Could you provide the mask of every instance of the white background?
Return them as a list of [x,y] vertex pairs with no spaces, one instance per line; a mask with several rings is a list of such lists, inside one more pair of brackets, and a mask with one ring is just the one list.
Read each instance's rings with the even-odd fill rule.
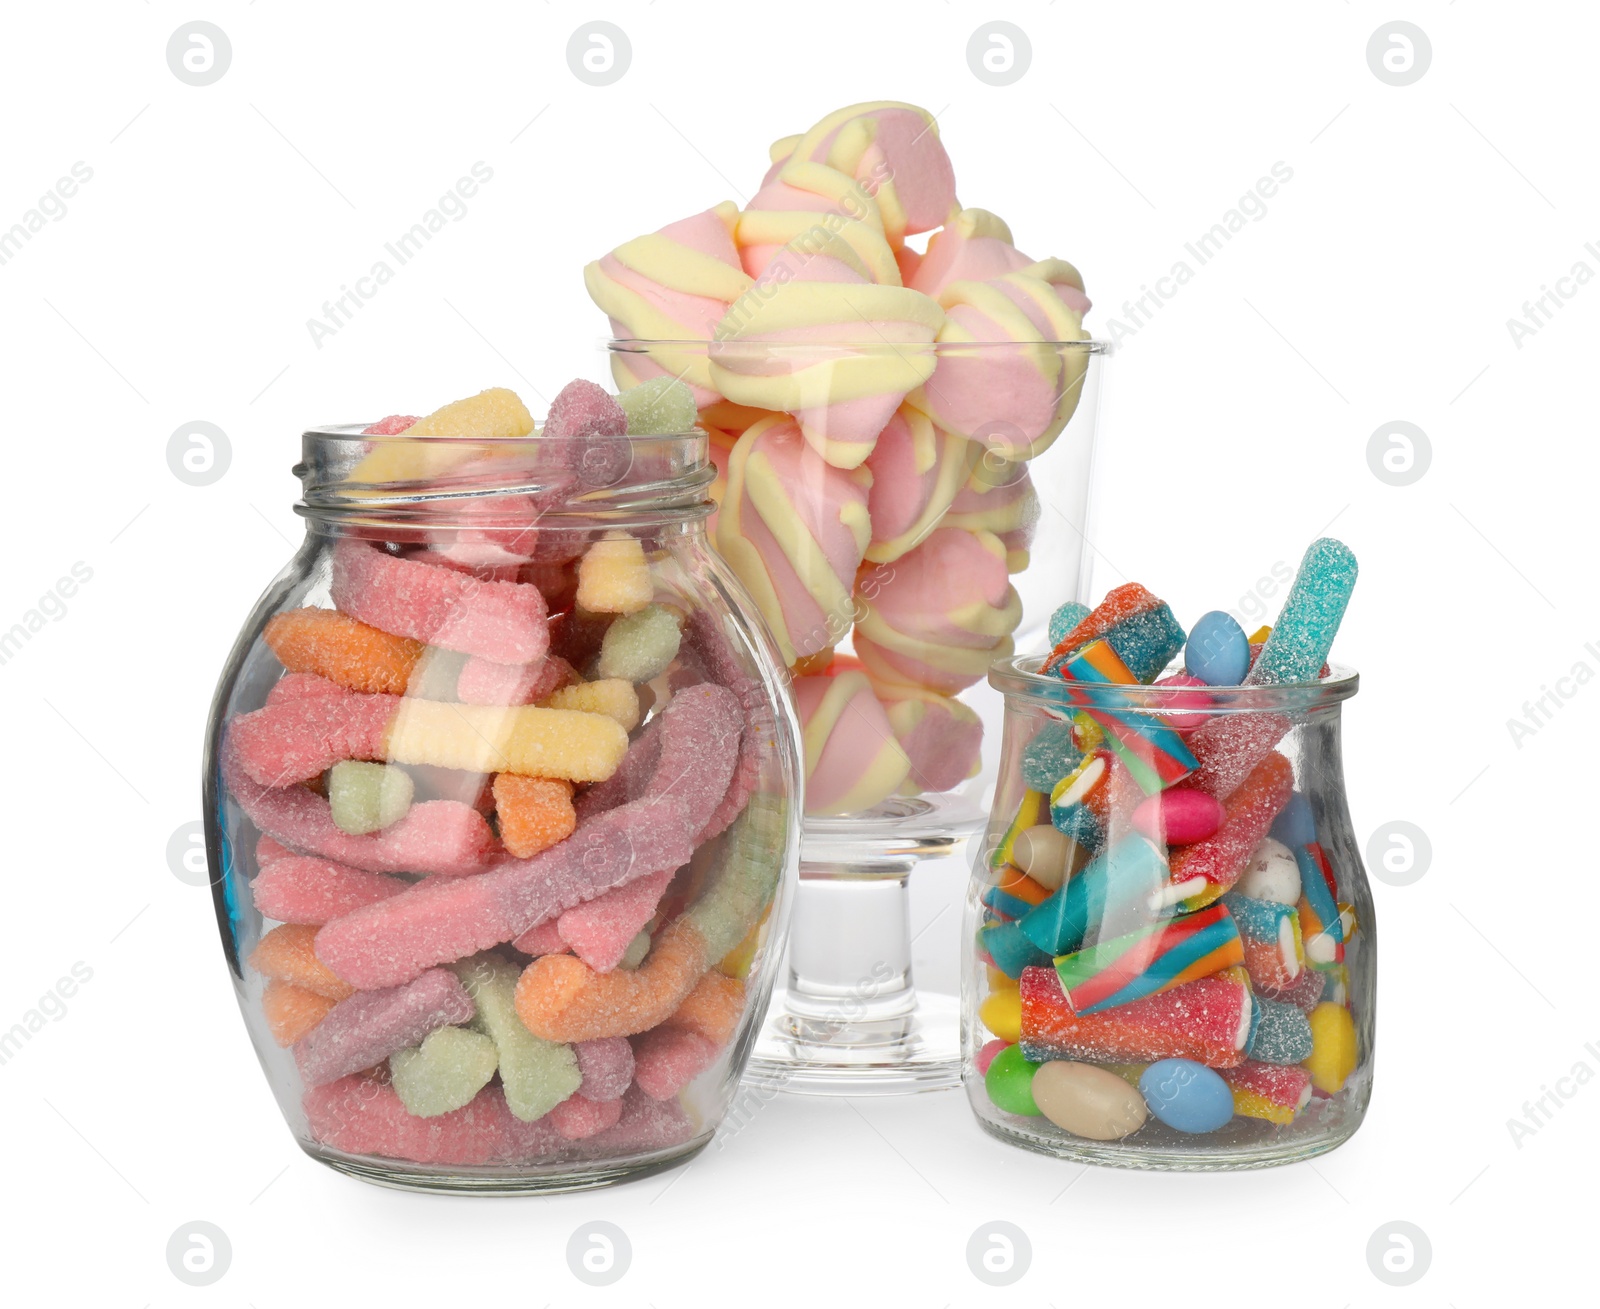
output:
[[[1592,577],[1593,367],[1600,288],[1587,284],[1519,348],[1506,323],[1600,241],[1593,7],[1460,4],[1137,5],[389,4],[129,3],[7,6],[0,18],[0,229],[19,219],[78,160],[94,177],[0,272],[0,363],[12,473],[0,629],[19,619],[78,560],[94,576],[1,672],[10,837],[0,929],[0,1030],[81,960],[94,977],[0,1072],[7,1137],[4,1289],[15,1302],[278,1306],[385,1301],[452,1304],[1122,1303],[1169,1287],[1186,1303],[1477,1305],[1557,1288],[1592,1296],[1592,1193],[1600,1088],[1587,1081],[1519,1147],[1506,1123],[1581,1062],[1600,1073],[1589,828],[1600,691],[1585,683],[1519,747],[1506,721],[1579,662],[1600,671]],[[1432,865],[1412,886],[1375,885],[1382,930],[1376,1095],[1364,1130],[1317,1164],[1239,1176],[1140,1176],[1049,1162],[982,1137],[959,1093],[848,1103],[779,1099],[683,1171],[566,1199],[473,1202],[393,1194],[339,1177],[299,1155],[257,1070],[226,982],[208,896],[168,871],[167,838],[199,813],[199,746],[210,689],[240,622],[299,534],[290,468],[303,425],[428,409],[491,384],[515,386],[536,410],[572,374],[604,375],[579,267],[624,239],[757,186],[769,143],[844,103],[903,98],[937,111],[964,202],[998,210],[1029,253],[1072,258],[1087,276],[1097,333],[1279,160],[1294,171],[1267,209],[1120,348],[1103,419],[1096,590],[1134,577],[1169,598],[1181,618],[1229,607],[1330,523],[1364,563],[1338,655],[1365,675],[1345,720],[1351,806],[1359,835],[1401,818],[1431,837]],[[468,210],[319,350],[305,324],[480,159],[495,170]],[[612,1288],[581,1285],[563,1254],[578,1225],[602,1217],[625,1229],[633,1265]],[[163,1252],[174,1229],[198,1218],[229,1234],[232,1267],[206,1290],[175,1281]],[[1032,1267],[1011,1289],[988,1289],[967,1268],[968,1237],[1000,1218],[1030,1235]],[[613,86],[583,85],[565,62],[568,35],[598,17],[627,31],[633,63]],[[201,17],[227,31],[233,61],[213,86],[180,83],[164,54],[175,27]],[[1399,1218],[1430,1237],[1432,1268],[1411,1288],[1388,1288],[1368,1269],[1368,1238]],[[224,429],[233,455],[221,481],[193,488],[168,471],[167,438],[193,418]],[[1019,24],[1033,47],[1026,76],[993,88],[968,69],[967,39],[992,18]],[[1368,67],[1368,37],[1397,17],[1428,33],[1432,64],[1411,86],[1388,86]],[[1368,439],[1393,419],[1417,423],[1432,441],[1426,475],[1395,488],[1370,471]],[[926,979],[953,979],[957,915],[947,910],[917,944]],[[956,899],[964,872],[955,866],[922,879],[917,926]]]

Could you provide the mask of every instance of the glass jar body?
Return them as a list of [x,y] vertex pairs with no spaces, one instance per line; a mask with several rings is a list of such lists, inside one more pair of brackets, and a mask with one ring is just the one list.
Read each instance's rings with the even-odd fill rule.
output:
[[[1372,1093],[1376,952],[1372,897],[1346,806],[1340,739],[1340,703],[1356,690],[1356,676],[1338,670],[1318,684],[1173,693],[1150,687],[1082,689],[1036,674],[1037,661],[1016,660],[990,674],[1007,703],[995,809],[974,869],[964,913],[963,1076],[972,1110],[989,1133],[1040,1153],[1115,1166],[1189,1170],[1252,1168],[1313,1157],[1342,1143],[1359,1127]],[[1177,731],[1199,766],[1169,789],[1145,791],[1101,728],[1114,715]]]
[[[780,668],[742,590],[707,545],[700,501],[709,474],[700,435],[567,453],[537,440],[405,453],[345,430],[306,434],[307,540],[248,617],[216,692],[205,757],[206,831],[218,923],[241,1012],[281,1111],[303,1149],[337,1169],[378,1182],[427,1190],[515,1193],[597,1186],[666,1165],[704,1146],[727,1111],[774,978],[798,856],[798,752]],[[355,474],[379,447],[419,476],[364,486]]]

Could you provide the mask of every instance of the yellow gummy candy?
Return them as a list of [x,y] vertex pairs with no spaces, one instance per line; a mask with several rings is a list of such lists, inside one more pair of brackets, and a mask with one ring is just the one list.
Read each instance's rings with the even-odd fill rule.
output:
[[533,418],[517,394],[507,388],[491,388],[471,397],[455,401],[422,418],[402,435],[408,439],[391,444],[380,442],[357,466],[349,480],[370,483],[421,479],[437,475],[464,457],[465,452],[444,442],[426,445],[411,444],[409,437],[493,439],[528,437],[533,431]]
[[1348,1009],[1336,1003],[1325,1001],[1316,1006],[1309,1015],[1313,1044],[1312,1054],[1302,1064],[1310,1072],[1314,1086],[1328,1095],[1337,1094],[1356,1067],[1359,1059],[1357,1035],[1353,1019]]
[[614,719],[603,714],[530,706],[504,707],[446,703],[405,698],[387,734],[386,753],[391,762],[452,768],[483,773],[505,772],[545,778],[563,778],[574,781],[600,781],[612,776],[628,747],[627,731]]
[[1020,991],[1012,989],[992,993],[982,1003],[979,1010],[979,1019],[995,1036],[1007,1042],[1014,1043],[1020,1039],[1021,1019]]
[[654,594],[654,585],[642,546],[637,540],[621,535],[613,535],[591,545],[579,564],[576,602],[579,607],[593,613],[627,614],[636,612],[650,604]]
[[1268,625],[1263,625],[1248,637],[1249,644],[1254,645],[1264,643],[1271,634],[1272,628]]
[[547,708],[577,711],[606,716],[616,721],[627,732],[637,726],[641,716],[639,698],[634,686],[626,680],[612,678],[568,686],[558,690],[540,703]]
[[986,965],[988,988],[991,993],[1007,990],[1014,990],[1019,988],[1019,981],[1010,977],[1001,970],[991,965]]

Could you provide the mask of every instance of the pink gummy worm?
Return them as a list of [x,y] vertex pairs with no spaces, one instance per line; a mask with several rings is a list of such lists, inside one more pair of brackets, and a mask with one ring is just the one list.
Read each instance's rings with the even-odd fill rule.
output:
[[267,787],[285,787],[317,776],[342,759],[380,760],[385,757],[384,737],[402,702],[400,696],[359,693],[335,686],[336,694],[296,694],[267,703],[263,708],[234,716],[228,727],[229,738],[237,751],[240,764],[251,779]]
[[414,803],[404,818],[379,832],[353,837],[334,825],[328,800],[300,787],[273,788],[260,785],[245,773],[231,733],[221,752],[223,780],[234,800],[262,833],[285,846],[370,872],[419,872],[456,877],[483,871],[499,851],[498,842],[483,815],[469,805],[447,799]]
[[673,1097],[716,1060],[719,1048],[699,1033],[668,1027],[657,1027],[634,1038],[635,1080],[640,1090],[658,1101]]
[[519,951],[534,956],[567,952],[569,948],[559,933],[559,919],[547,919],[523,932],[512,940],[512,945]]
[[442,1026],[469,1022],[475,1014],[475,1006],[457,977],[447,969],[435,968],[424,972],[404,986],[358,993],[335,1005],[328,1015],[294,1046],[296,1062],[308,1087],[322,1085],[375,1065],[394,1052],[417,1044],[429,1033]]
[[386,632],[505,664],[526,664],[543,658],[548,651],[549,639],[546,604],[538,588],[515,582],[480,580],[468,574],[415,560],[399,558],[351,537],[335,546],[332,563],[332,595],[338,609]]
[[566,1139],[572,1141],[590,1139],[616,1124],[622,1116],[623,1106],[620,1098],[599,1102],[589,1100],[580,1093],[571,1096],[551,1109],[547,1115],[549,1123]]
[[549,696],[573,678],[574,671],[569,663],[558,656],[550,656],[541,661],[524,665],[502,664],[475,656],[467,659],[458,675],[457,696],[463,703],[487,705],[519,705],[532,704]]
[[370,1154],[425,1163],[452,1165],[526,1164],[563,1158],[597,1158],[669,1148],[691,1139],[695,1127],[675,1100],[654,1101],[634,1087],[623,1097],[621,1118],[615,1125],[580,1143],[566,1141],[547,1115],[528,1124],[512,1116],[499,1086],[487,1086],[465,1107],[430,1119],[409,1115],[392,1087],[354,1075],[307,1092],[302,1101],[312,1136],[323,1144],[350,1154]]
[[401,894],[355,911],[322,927],[316,938],[317,955],[338,975],[361,989],[398,985],[437,964],[446,963],[515,938],[534,925],[618,885],[683,865],[693,852],[686,805],[676,797],[656,797],[627,804],[582,824],[570,838],[526,860],[507,860],[482,876],[415,885]]
[[615,968],[634,939],[655,914],[658,905],[674,875],[674,870],[666,869],[659,873],[637,879],[565,911],[556,922],[561,941],[596,972],[609,972]]
[[326,1145],[350,1154],[375,1155],[424,1163],[464,1166],[530,1162],[555,1156],[566,1143],[547,1116],[525,1124],[509,1111],[500,1086],[488,1086],[464,1107],[439,1116],[423,1118],[410,1115],[391,1086],[353,1075],[307,1091],[302,1102],[312,1137]]
[[1205,791],[1224,801],[1252,772],[1290,730],[1291,721],[1287,714],[1240,712],[1216,716],[1185,738],[1199,765],[1186,781],[1186,785]]
[[736,657],[718,618],[702,608],[691,616],[686,629],[688,651],[702,667],[708,679],[732,691],[745,715],[737,766],[727,792],[703,829],[701,839],[708,840],[724,831],[738,817],[759,782],[764,749],[769,747],[776,731],[772,711],[761,683],[749,675]]
[[728,793],[738,759],[744,720],[738,700],[730,690],[706,681],[679,690],[633,743],[615,774],[580,797],[576,806],[580,819],[632,799],[674,795],[685,801],[697,843],[706,838],[706,829]]
[[282,922],[319,925],[359,908],[402,892],[411,884],[402,879],[352,868],[324,858],[287,854],[260,868],[250,887],[255,906],[266,917]]

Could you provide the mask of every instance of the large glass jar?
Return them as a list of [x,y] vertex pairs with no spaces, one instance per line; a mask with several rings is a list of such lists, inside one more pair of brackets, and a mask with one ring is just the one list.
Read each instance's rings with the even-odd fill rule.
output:
[[766,336],[702,340],[612,340],[607,346],[614,379],[623,387],[669,376],[693,388],[718,472],[713,543],[754,596],[787,661],[801,729],[807,784],[801,871],[787,967],[748,1077],[795,1093],[890,1094],[954,1087],[960,1078],[959,1004],[952,979],[942,987],[913,981],[909,876],[925,860],[954,859],[987,817],[996,777],[1002,699],[983,680],[993,658],[1042,644],[1050,612],[1063,593],[1087,590],[1090,487],[1106,345],[1090,339],[911,340],[864,321]]
[[[996,662],[988,679],[1006,698],[1006,719],[994,808],[966,905],[963,1017],[964,1082],[979,1124],[993,1135],[1039,1152],[1094,1163],[1165,1169],[1242,1169],[1306,1159],[1338,1146],[1359,1127],[1371,1095],[1376,967],[1372,900],[1346,804],[1340,744],[1340,705],[1357,691],[1357,674],[1336,667],[1314,684],[1198,689],[1068,682],[1039,673],[1039,656]],[[1113,721],[1151,743],[1177,732],[1198,767],[1165,791],[1153,768],[1141,782],[1101,725]]]
[[303,435],[304,545],[252,609],[220,679],[209,728],[204,773],[206,836],[222,942],[246,1025],[283,1114],[306,1152],[340,1171],[382,1183],[433,1191],[532,1192],[599,1185],[668,1165],[704,1147],[727,1109],[770,992],[797,864],[800,778],[795,726],[772,645],[743,590],[706,543],[710,465],[705,434],[624,438],[418,439],[333,426]]

